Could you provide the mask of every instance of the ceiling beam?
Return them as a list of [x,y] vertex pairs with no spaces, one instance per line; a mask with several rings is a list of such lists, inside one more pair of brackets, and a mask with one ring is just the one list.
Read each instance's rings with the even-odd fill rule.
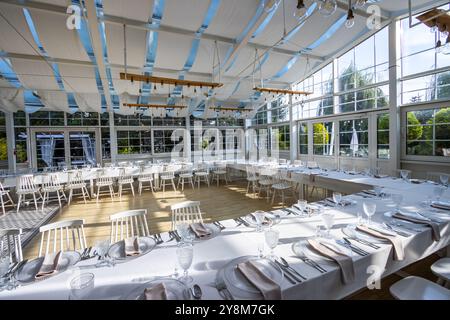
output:
[[[361,17],[370,18],[373,14],[366,11],[366,7],[362,7],[364,8],[354,8],[353,10],[354,14]],[[344,0],[345,1],[339,0],[335,2],[337,2],[337,7],[342,10],[347,11],[348,9],[348,1]],[[381,15],[381,21],[389,20],[391,17],[391,13],[385,10],[381,9],[381,5],[380,7],[381,11],[380,17]],[[373,5],[377,5],[375,2]],[[352,3],[354,2],[356,1],[352,1]]]

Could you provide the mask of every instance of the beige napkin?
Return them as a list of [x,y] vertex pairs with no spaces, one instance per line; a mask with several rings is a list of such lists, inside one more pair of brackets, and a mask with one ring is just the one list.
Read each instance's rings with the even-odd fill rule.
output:
[[439,241],[441,237],[439,228],[438,224],[433,222],[424,220],[419,218],[416,218],[404,215],[398,212],[394,214],[393,213],[393,217],[404,220],[416,223],[424,224],[429,226],[432,230],[432,234],[433,238],[435,241]]
[[238,270],[242,273],[247,280],[251,283],[260,291],[263,296],[265,300],[281,300],[282,296],[280,286],[271,279],[264,274],[253,262],[254,261],[249,260],[249,261],[244,262],[237,265]]
[[355,275],[354,267],[352,258],[337,251],[331,249],[323,245],[316,240],[312,239],[308,239],[308,243],[318,252],[323,255],[335,261],[339,265],[341,272],[341,277],[343,284],[347,284],[354,281]]
[[159,283],[151,288],[146,288],[144,292],[146,301],[147,300],[167,300],[167,294],[165,285],[163,283]]
[[47,254],[44,258],[43,262],[38,272],[35,276],[36,279],[51,275],[57,272],[57,269],[61,255],[61,251],[58,251],[60,252],[49,254]]
[[206,237],[211,235],[211,231],[202,223],[192,223],[190,226],[191,229],[199,239],[200,238]]
[[125,239],[124,241],[125,245],[125,255],[128,256],[135,256],[140,254],[139,242],[139,238],[136,236],[132,237],[130,237]]
[[394,251],[394,260],[395,260],[399,261],[404,260],[404,250],[403,245],[401,241],[398,237],[394,236],[391,236],[362,225],[357,225],[357,229],[361,231],[377,238],[384,239],[388,240],[393,245]]
[[433,202],[431,206],[438,209],[450,210],[450,202],[446,202],[438,201],[437,202]]

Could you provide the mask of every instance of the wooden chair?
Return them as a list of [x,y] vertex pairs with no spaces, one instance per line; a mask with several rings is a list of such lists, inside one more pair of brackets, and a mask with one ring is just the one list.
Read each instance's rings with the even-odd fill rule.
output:
[[23,259],[22,246],[21,239],[22,229],[8,229],[0,231],[1,236],[0,251],[5,252],[9,255],[12,262],[21,262]]
[[194,176],[195,176],[195,180],[194,184],[196,182],[198,186],[198,188],[200,188],[200,184],[202,181],[206,183],[208,186],[209,187],[210,186],[209,175],[209,169],[208,164],[204,163],[200,163],[196,164]]
[[154,178],[155,173],[157,173],[155,166],[151,166],[151,167],[142,167],[139,175],[138,178],[139,187],[138,185],[139,194],[141,195],[145,183],[148,183],[150,188],[152,192],[154,192],[154,188],[153,184]]
[[179,187],[181,183],[181,190],[184,191],[184,184],[187,183],[191,183],[192,189],[196,188],[194,186],[194,178],[192,165],[183,165],[183,166],[180,172],[179,171],[178,182],[178,187]]
[[[6,215],[5,206],[10,206],[15,207],[15,204],[10,195],[10,190],[5,189],[2,182],[4,181],[0,181],[0,200],[2,208],[3,216],[5,216]],[[4,196],[6,196],[6,200],[5,202]]]
[[120,202],[122,198],[122,194],[123,190],[125,190],[123,187],[127,185],[129,185],[129,189],[126,190],[130,190],[132,191],[133,198],[135,196],[134,187],[133,188],[134,179],[132,175],[127,175],[126,172],[126,168],[120,168],[119,172],[118,185],[118,191]]
[[215,178],[217,182],[217,186],[219,186],[220,180],[221,179],[223,179],[227,185],[228,183],[227,172],[227,168],[226,163],[217,163],[212,170],[212,182],[213,182]]
[[66,194],[65,196],[64,190],[59,178],[59,173],[49,173],[44,175],[43,174],[42,180],[43,178],[43,182],[41,190],[43,194],[42,205],[42,212],[44,209],[46,201],[48,203],[50,199],[50,195],[53,193],[56,193],[56,197],[58,201],[60,209],[62,207],[61,200],[61,199],[65,199],[67,201]]
[[96,200],[98,204],[100,194],[101,192],[101,188],[108,187],[109,191],[112,201],[114,201],[114,191],[113,186],[114,182],[112,177],[111,176],[107,176],[105,170],[101,170],[97,171],[97,177],[96,181],[97,191]]
[[176,165],[172,164],[166,166],[163,171],[160,175],[161,184],[163,189],[163,195],[165,192],[165,188],[167,183],[168,183],[172,186],[174,191],[177,191],[175,183],[175,173],[182,168],[181,167],[180,165]]
[[70,205],[73,195],[81,195],[79,194],[74,194],[74,191],[79,190],[80,190],[85,204],[87,203],[86,199],[86,195],[90,200],[90,195],[87,189],[87,185],[85,181],[83,179],[83,175],[81,170],[77,170],[69,172],[68,173],[68,182],[65,188],[69,190],[68,203]]
[[42,195],[40,193],[39,188],[35,183],[34,179],[34,175],[30,174],[31,175],[23,175],[18,177],[17,180],[17,187],[16,194],[19,196],[17,206],[17,212],[19,212],[20,206],[22,202],[25,202],[27,194],[28,195],[32,195],[33,197],[34,202],[36,210],[38,210],[37,198],[36,195],[39,195],[39,198],[42,198]]
[[111,234],[110,239],[111,243],[117,242],[133,236],[150,236],[150,234],[146,217],[147,213],[147,209],[141,209],[137,210],[132,210],[121,212],[115,214],[110,216],[111,226]]
[[[44,239],[46,239],[45,255],[51,253],[55,253],[59,251],[84,250],[87,247],[84,229],[84,219],[80,220],[75,220],[61,221],[45,225],[40,227],[41,239],[38,256],[41,257],[43,253],[44,243]],[[58,249],[58,242],[59,244],[59,250]]]
[[390,287],[390,292],[396,299],[401,300],[450,300],[450,290],[443,287],[426,279],[414,276],[409,276],[397,282]]
[[176,226],[181,223],[186,223],[190,224],[193,223],[203,223],[202,214],[200,208],[200,201],[187,201],[185,202],[179,203],[171,206],[172,220],[172,230],[176,230]]

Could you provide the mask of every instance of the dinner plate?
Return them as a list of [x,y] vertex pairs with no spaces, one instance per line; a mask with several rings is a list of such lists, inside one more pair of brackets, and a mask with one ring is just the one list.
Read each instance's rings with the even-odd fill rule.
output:
[[[254,256],[242,256],[231,261],[220,270],[217,275],[216,283],[224,282],[227,288],[235,299],[252,299],[259,300],[263,299],[261,292],[252,284],[248,281],[242,273],[238,270],[237,265],[246,261],[252,260],[255,265],[259,268],[259,270],[279,285],[281,285],[283,278],[283,270],[273,262],[267,259]],[[223,279],[219,278],[223,276]]]
[[130,260],[141,256],[146,254],[152,250],[156,246],[156,242],[153,238],[149,237],[139,237],[139,249],[141,253],[139,255],[131,256],[125,256],[125,244],[124,240],[115,243],[111,245],[108,251],[108,256],[116,260],[123,261]]
[[389,241],[385,239],[378,238],[365,233],[356,229],[356,225],[347,225],[347,226],[341,229],[341,230],[346,236],[351,238],[353,237],[366,241],[374,243],[388,243]]
[[20,268],[15,271],[14,276],[17,281],[22,284],[32,283],[36,281],[40,281],[52,277],[61,273],[65,271],[70,267],[74,265],[81,260],[81,256],[79,252],[73,251],[66,251],[61,253],[61,255],[56,272],[47,276],[40,277],[39,280],[35,278],[41,267],[45,257],[40,257],[29,261],[21,266]]
[[[302,240],[297,242],[292,245],[292,249],[294,253],[299,256],[304,255],[310,259],[323,263],[329,266],[333,266],[337,263],[334,260],[319,253],[309,244],[307,240]],[[352,256],[352,252],[346,248],[332,243],[327,239],[317,238],[317,240],[322,241],[327,243],[341,252],[346,255],[350,257]]]
[[217,236],[221,233],[221,231],[220,227],[215,225],[216,224],[209,223],[205,223],[204,226],[212,233],[208,236],[207,236],[200,238],[195,235],[195,234],[190,227],[189,230],[191,237],[193,240],[194,241],[202,241],[211,239]]
[[154,279],[148,282],[143,283],[139,284],[129,292],[122,296],[121,300],[145,300],[145,289],[149,289],[161,283],[163,283],[166,289],[167,300],[192,300],[192,296],[191,292],[187,286],[182,282],[176,279],[171,278],[167,278],[155,277]]

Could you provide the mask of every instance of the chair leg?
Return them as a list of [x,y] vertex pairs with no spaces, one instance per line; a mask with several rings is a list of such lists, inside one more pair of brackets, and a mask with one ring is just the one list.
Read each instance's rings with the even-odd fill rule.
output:
[[45,201],[45,200],[48,195],[48,193],[46,192],[44,192],[43,196],[42,207],[41,205],[41,210],[44,211]]
[[59,190],[55,191],[57,192],[57,195],[60,209],[62,207],[61,200],[61,196],[59,192]]
[[192,176],[190,179],[189,177],[190,180],[190,184],[191,182],[192,189],[195,189],[194,184]]
[[276,189],[274,189],[271,203],[273,206],[274,202],[276,193]]
[[119,195],[119,201],[122,201],[122,184],[120,184],[119,187],[118,191]]
[[85,204],[87,203],[85,193],[85,191],[88,196],[89,196],[88,192],[86,187],[82,187],[81,189],[83,198]]
[[100,185],[97,189],[97,194],[96,201],[98,204],[100,192],[101,186],[100,188]]
[[143,182],[139,181],[138,190],[140,196],[142,193],[142,183]]
[[175,184],[174,179],[171,179],[171,183],[174,190],[175,191],[177,191]]
[[17,210],[17,214],[19,211],[20,206],[22,199],[22,194],[20,194],[18,199]]
[[250,185],[250,181],[248,181],[246,192],[247,195],[249,192]]
[[[38,210],[37,199],[36,200],[36,195],[37,194],[33,193],[33,197],[35,205],[36,211]],[[44,200],[43,203],[45,202]]]
[[133,188],[133,183],[130,183],[130,185],[133,197],[135,197],[134,186]]
[[109,187],[110,192],[111,200],[114,201],[114,192],[113,187],[111,184]]
[[[4,216],[6,215],[4,203],[3,198],[3,196],[1,196],[0,199],[2,208],[3,216]],[[3,248],[3,246],[0,247],[1,248]]]

